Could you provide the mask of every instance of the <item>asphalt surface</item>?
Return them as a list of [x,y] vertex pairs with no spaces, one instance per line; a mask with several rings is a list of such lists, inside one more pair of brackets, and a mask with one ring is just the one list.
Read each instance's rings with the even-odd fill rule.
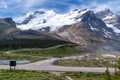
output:
[[[16,69],[24,70],[28,70],[41,71],[39,70],[44,71],[59,72],[84,72],[89,73],[87,72],[94,73],[104,73],[106,69],[106,67],[75,67],[65,66],[61,66],[53,65],[53,64],[56,60],[63,59],[72,59],[70,58],[75,59],[77,59],[75,58],[79,56],[70,56],[72,57],[57,58],[53,58],[45,60],[32,63],[19,65],[16,66]],[[49,49],[62,46],[64,45],[59,45],[57,46],[46,48],[40,49],[42,48],[35,49],[37,48],[33,49],[35,48],[29,49],[30,48],[26,49],[23,49],[13,50],[5,52],[5,53],[9,54],[13,52],[24,51],[29,50],[27,51],[32,50],[38,50]],[[0,69],[8,69],[11,67],[8,65],[0,65]],[[109,68],[109,71],[112,73],[114,73],[115,69],[113,68]]]
[[[57,60],[61,58],[52,58],[50,59],[45,60],[32,63],[27,64],[19,65],[16,66],[16,69],[25,70],[29,70],[40,71],[44,71],[59,72],[85,72],[88,73],[86,72],[95,73],[104,73],[106,69],[105,67],[77,67],[63,66],[57,66],[52,64]],[[10,68],[9,65],[0,65],[0,69],[9,69]],[[113,68],[109,68],[109,71],[112,73],[114,73],[115,69]]]

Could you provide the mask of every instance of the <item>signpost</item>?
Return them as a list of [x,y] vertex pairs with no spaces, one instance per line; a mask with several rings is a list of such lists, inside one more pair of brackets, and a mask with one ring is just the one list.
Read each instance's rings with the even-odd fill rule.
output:
[[16,61],[14,60],[9,62],[10,68],[11,71],[13,65],[14,69],[15,70],[16,65]]

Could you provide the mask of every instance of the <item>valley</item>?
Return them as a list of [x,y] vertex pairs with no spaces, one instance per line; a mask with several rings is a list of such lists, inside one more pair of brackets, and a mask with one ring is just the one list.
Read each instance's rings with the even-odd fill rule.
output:
[[[0,21],[0,80],[120,80],[120,15],[109,9],[105,9],[97,11],[95,11],[92,9],[74,9],[69,11],[65,13],[60,13],[54,10],[45,10],[39,9],[41,10],[36,10],[29,13],[25,12],[26,16],[24,16],[24,19],[20,22],[15,22],[11,17],[5,18],[1,18]],[[14,69],[8,70],[10,69],[9,62],[13,60],[17,60],[17,65],[15,71]]]
[[[37,79],[43,79],[43,80],[47,79],[48,77],[46,76],[42,77],[38,77],[41,75],[48,74],[52,76],[48,78],[50,79],[54,80],[53,74],[50,72],[56,72],[60,74],[59,77],[55,78],[55,80],[64,80],[68,79],[66,78],[67,76],[75,80],[86,79],[84,80],[90,79],[94,79],[94,78],[98,80],[104,77],[104,73],[106,69],[106,66],[115,67],[114,65],[111,66],[111,64],[109,65],[108,63],[110,62],[107,62],[107,65],[104,63],[100,63],[97,61],[95,65],[95,63],[91,66],[90,64],[87,63],[91,63],[92,64],[93,61],[95,62],[95,60],[89,60],[90,59],[96,59],[101,58],[101,61],[103,60],[107,60],[111,62],[112,61],[117,61],[116,59],[116,57],[120,58],[119,57],[118,55],[110,54],[104,54],[100,53],[100,54],[96,54],[96,55],[92,53],[85,53],[78,51],[81,49],[75,48],[78,46],[71,44],[67,44],[69,45],[61,45],[48,48],[42,48],[24,49],[12,50],[5,52],[7,51],[3,51],[1,55],[0,54],[1,59],[6,60],[4,59],[19,60],[31,60],[32,62],[33,63],[22,64],[18,64],[16,67],[17,70],[11,70],[13,71],[6,70],[4,69],[9,69],[9,66],[7,65],[0,65],[0,72],[2,72],[0,79],[6,79],[6,77],[8,77],[8,80],[14,78],[14,76],[12,77],[8,76],[14,74],[15,72],[17,77],[14,79],[17,80],[22,76],[20,76],[22,72],[24,76],[21,77],[26,80],[28,79],[31,78],[32,80],[36,79],[34,77],[35,74]],[[66,63],[59,64],[55,65],[56,61],[66,61]],[[115,70],[115,68],[109,68],[109,69],[112,74]],[[82,61],[77,63],[76,61],[80,61],[77,59],[80,59],[84,61]],[[28,78],[28,76],[33,76],[32,79],[31,77]],[[84,60],[87,60],[91,62],[89,62],[85,61]],[[46,72],[40,72],[42,71],[48,71]],[[5,74],[7,74],[7,76],[3,76]],[[103,64],[102,66],[97,66],[100,65]],[[63,52],[63,54],[60,53]],[[55,54],[56,52],[58,54]],[[80,66],[83,65],[85,66]],[[40,75],[38,76],[39,73]],[[54,54],[52,54],[53,52]],[[32,75],[33,73],[34,75]],[[100,56],[101,54],[101,57]],[[59,65],[61,66],[58,66]],[[49,72],[51,73],[48,73]]]

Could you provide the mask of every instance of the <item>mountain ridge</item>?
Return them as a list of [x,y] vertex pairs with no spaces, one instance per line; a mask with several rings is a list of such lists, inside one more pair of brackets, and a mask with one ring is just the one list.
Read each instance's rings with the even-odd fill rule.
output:
[[[53,37],[58,39],[59,40],[68,41],[79,45],[87,51],[94,51],[92,52],[101,51],[120,51],[119,47],[120,43],[120,40],[119,17],[115,17],[120,15],[115,14],[111,11],[108,9],[102,10],[104,11],[96,12],[86,9],[80,10],[76,9],[72,11],[71,11],[68,13],[64,14],[60,14],[53,10],[47,11],[36,11],[26,17],[24,21],[18,25],[17,26],[18,31],[14,32],[13,31],[13,36],[19,38],[38,38],[42,39],[44,36],[47,40],[49,37]],[[113,18],[110,18],[111,17]]]

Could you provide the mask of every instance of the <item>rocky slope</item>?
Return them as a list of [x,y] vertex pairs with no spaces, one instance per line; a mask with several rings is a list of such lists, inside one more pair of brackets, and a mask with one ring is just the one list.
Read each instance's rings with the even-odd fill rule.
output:
[[108,9],[95,13],[93,11],[86,9],[80,10],[76,9],[66,14],[60,14],[53,10],[47,11],[42,10],[36,11],[25,18],[23,22],[16,26],[18,27],[11,30],[5,30],[4,33],[7,37],[8,39],[8,36],[20,39],[22,38],[29,39],[51,39],[55,39],[68,41],[79,44],[83,48],[87,51],[120,51],[120,25],[120,16],[114,13]]
[[3,18],[1,19],[0,20],[0,32],[4,31],[4,30],[12,28],[16,28],[16,24],[15,23],[12,19],[13,18]]
[[104,21],[108,27],[112,28],[114,32],[119,33],[120,33],[120,29],[119,31],[120,27],[120,15],[114,13],[110,10],[108,9],[106,9],[102,11],[96,13],[97,17],[98,17]]
[[26,30],[31,29],[44,32],[53,34],[57,35],[63,39],[69,41],[76,43],[80,45],[88,51],[120,51],[119,47],[120,43],[120,31],[119,27],[120,23],[120,16],[114,13],[108,9],[106,9],[102,11],[95,13],[92,11],[86,9],[80,10],[76,9],[68,13],[64,14],[58,14],[57,12],[50,10],[52,11],[36,11],[28,16],[21,24],[17,26],[18,28],[22,30]]
[[5,49],[7,50],[10,49],[26,48],[37,48],[35,47],[39,48],[38,47],[42,48],[45,47],[49,47],[58,45],[72,43],[67,41],[66,41],[60,37],[54,34],[47,33],[39,31],[33,30],[28,30],[22,31],[17,28],[14,21],[10,18],[3,18],[5,19],[0,19],[0,50]]
[[[29,29],[41,31],[46,32],[55,32],[61,28],[62,26],[71,25],[77,23],[82,22],[83,15],[84,17],[86,13],[90,12],[90,11],[90,10],[85,9],[81,10],[76,9],[68,13],[64,14],[59,14],[53,10],[49,11],[36,11],[33,13],[27,16],[23,22],[19,25],[17,25],[17,29],[18,28],[22,30],[29,30]],[[119,26],[120,21],[119,20],[120,16],[115,14],[108,9],[106,9],[104,10],[96,13],[95,15],[93,11],[92,10],[91,12],[93,12],[94,16],[92,15],[91,14],[91,18],[95,18],[95,17],[100,19],[104,21],[105,22],[101,22],[100,20],[95,21],[100,24],[99,26],[104,24],[104,26],[98,27],[98,25],[93,24],[95,20],[92,22],[93,23],[88,25],[92,27],[88,27],[93,31],[94,31],[98,32],[98,30],[100,34],[104,34],[105,37],[114,38],[114,36],[119,35],[120,31]],[[92,21],[90,20],[89,20],[85,23],[91,23],[88,21]],[[87,19],[88,16],[85,16],[87,17],[83,19]],[[106,32],[106,27],[108,27],[107,30]],[[109,27],[109,31],[108,29]]]
[[11,19],[13,18],[1,18],[0,21],[0,40],[3,39],[11,39],[15,38],[20,39],[44,39],[42,40],[49,39],[47,40],[51,39],[49,40],[56,39],[61,39],[57,36],[52,34],[47,33],[34,30],[27,30],[23,31],[19,30],[16,26],[16,23]]

